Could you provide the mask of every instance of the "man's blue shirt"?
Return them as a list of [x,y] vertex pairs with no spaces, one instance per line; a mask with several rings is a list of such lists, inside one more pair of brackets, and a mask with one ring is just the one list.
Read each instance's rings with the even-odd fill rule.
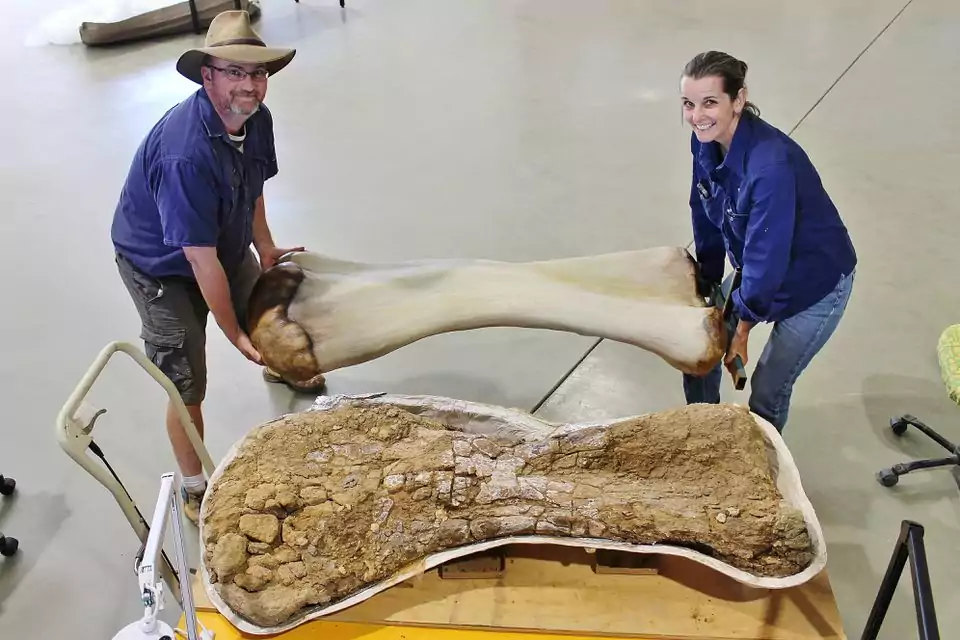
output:
[[801,147],[785,134],[754,115],[745,112],[738,123],[728,154],[722,159],[719,143],[701,144],[692,133],[693,177],[690,199],[697,258],[707,279],[718,283],[723,277],[725,252],[734,268],[742,268],[742,283],[732,300],[741,319],[756,322],[771,322],[785,319],[809,307],[833,290],[842,275],[850,273],[856,265],[857,257],[848,233],[816,170]]
[[116,250],[142,271],[154,277],[181,276],[193,278],[193,271],[183,252],[183,247],[217,247],[218,256],[228,275],[239,266],[253,239],[253,219],[255,203],[262,193],[265,181],[277,173],[272,116],[265,106],[247,120],[241,151],[228,135],[205,90],[201,89],[168,111],[145,137],[134,157],[114,214],[112,237]]

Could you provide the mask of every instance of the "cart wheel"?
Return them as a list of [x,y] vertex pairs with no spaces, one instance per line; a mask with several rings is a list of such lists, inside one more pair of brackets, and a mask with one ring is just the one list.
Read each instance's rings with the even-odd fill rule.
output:
[[902,436],[907,430],[908,424],[903,418],[898,418],[896,419],[891,419],[890,426],[894,434],[898,436]]
[[0,494],[7,496],[12,495],[15,489],[16,485],[16,481],[12,478],[5,478],[1,475],[2,481],[0,484]]
[[876,475],[876,477],[879,483],[886,487],[891,487],[897,484],[899,479],[898,475],[888,468],[879,471]]
[[17,539],[10,537],[2,537],[0,540],[0,555],[7,557],[12,556],[18,551],[19,543]]

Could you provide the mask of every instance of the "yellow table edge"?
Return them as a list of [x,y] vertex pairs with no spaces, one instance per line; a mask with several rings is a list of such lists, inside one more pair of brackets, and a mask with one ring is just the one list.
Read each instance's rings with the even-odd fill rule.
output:
[[[609,639],[610,636],[563,634],[533,631],[475,630],[420,626],[398,625],[376,625],[360,623],[314,621],[310,624],[299,627],[279,635],[269,636],[244,635],[219,614],[211,612],[199,612],[197,616],[200,623],[215,634],[215,640],[249,640],[253,638],[281,638],[285,640],[488,640],[494,638],[501,640],[590,640]],[[662,640],[664,636],[625,636],[639,640]],[[182,615],[177,626],[185,630],[185,619]]]

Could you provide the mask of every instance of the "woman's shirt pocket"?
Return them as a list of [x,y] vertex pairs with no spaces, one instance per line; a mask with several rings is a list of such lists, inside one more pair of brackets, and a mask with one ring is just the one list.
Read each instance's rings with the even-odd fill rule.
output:
[[698,190],[703,210],[710,222],[718,228],[722,228],[723,220],[723,214],[721,205],[723,197],[722,193],[717,187],[706,180],[701,180],[697,185]]
[[723,204],[723,211],[725,220],[730,232],[731,236],[742,243],[745,241],[749,213],[741,213],[737,211],[736,204],[729,198],[725,198]]
[[749,213],[740,213],[733,202],[727,197],[722,204],[725,230],[724,234],[726,238],[731,255],[730,257],[732,265],[736,268],[741,268],[749,217]]

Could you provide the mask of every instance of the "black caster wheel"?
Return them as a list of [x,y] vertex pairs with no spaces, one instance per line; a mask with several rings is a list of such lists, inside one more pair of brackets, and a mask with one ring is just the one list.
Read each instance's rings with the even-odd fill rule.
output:
[[880,484],[886,487],[892,487],[898,483],[899,476],[890,469],[882,469],[875,475]]
[[12,478],[5,478],[2,476],[0,476],[1,481],[0,484],[0,494],[7,496],[12,495],[15,489],[16,485],[16,481]]
[[2,537],[0,540],[0,555],[7,557],[12,556],[18,551],[19,543],[17,539],[9,537]]
[[906,431],[908,427],[908,423],[902,418],[896,418],[890,420],[890,426],[894,434],[898,436],[902,436]]

